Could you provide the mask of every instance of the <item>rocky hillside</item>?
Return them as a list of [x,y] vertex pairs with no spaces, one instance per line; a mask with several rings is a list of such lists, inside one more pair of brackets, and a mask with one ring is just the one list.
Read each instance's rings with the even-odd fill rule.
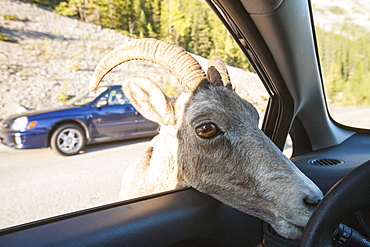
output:
[[313,9],[315,24],[325,31],[333,32],[347,36],[352,37],[358,34],[363,34],[370,31],[370,20],[369,15],[370,9],[369,0],[354,0],[350,1],[346,0],[311,0],[313,7]]
[[[0,0],[0,32],[10,41],[0,41],[0,119],[5,118],[10,115],[28,109],[42,109],[55,107],[62,104],[57,98],[64,94],[75,95],[87,90],[88,83],[94,69],[101,58],[111,50],[121,44],[130,40],[130,38],[112,30],[102,28],[98,26],[82,22],[55,14],[49,9],[21,1],[11,0]],[[176,87],[175,79],[166,71],[151,63],[136,61],[122,65],[107,75],[103,82],[107,84],[120,84],[123,78],[132,76],[148,78],[164,86],[172,85]],[[230,76],[237,90],[242,96],[255,103],[262,110],[267,99],[267,95],[256,74],[250,73],[237,68],[229,67]],[[208,60],[195,56],[203,67]]]

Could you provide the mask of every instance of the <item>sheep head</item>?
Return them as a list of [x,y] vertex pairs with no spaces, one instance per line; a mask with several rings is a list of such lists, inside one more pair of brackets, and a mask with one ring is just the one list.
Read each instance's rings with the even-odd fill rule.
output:
[[[193,57],[177,46],[153,39],[140,39],[121,46],[109,53],[98,65],[89,86],[90,90],[94,90],[106,73],[116,66],[124,62],[136,59],[148,60],[158,64],[170,71],[177,79],[182,86],[182,92],[176,100],[170,100],[155,83],[141,79],[128,79],[123,82],[123,89],[126,95],[139,112],[148,119],[158,123],[161,127],[153,148],[150,165],[157,168],[161,166],[164,172],[171,175],[176,187],[190,186],[246,213],[256,216],[270,224],[282,236],[293,239],[299,237],[315,206],[323,196],[319,188],[296,167],[271,141],[258,127],[258,115],[256,109],[233,91],[225,65],[216,57],[211,59],[208,67],[207,76]],[[166,187],[168,175],[161,179],[155,179],[162,189]]]

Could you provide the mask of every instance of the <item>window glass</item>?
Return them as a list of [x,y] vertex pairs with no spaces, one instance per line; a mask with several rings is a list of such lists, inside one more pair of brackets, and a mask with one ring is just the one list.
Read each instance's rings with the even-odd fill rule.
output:
[[107,87],[106,87],[102,86],[104,87],[99,87],[96,91],[92,92],[86,92],[80,95],[73,98],[68,102],[66,103],[68,104],[76,106],[82,106],[86,105],[90,103],[103,92],[107,90]]
[[108,105],[122,105],[127,104],[129,103],[121,89],[114,89],[116,90],[112,90],[110,93],[108,101]]
[[330,115],[338,122],[350,126],[364,128],[370,128],[370,37],[370,20],[368,16],[370,9],[367,1],[328,1],[312,0],[313,14],[315,25],[319,54],[326,97]]
[[[130,1],[130,7],[119,5],[129,1],[112,1],[101,6],[95,1],[49,1],[48,9],[23,1],[1,0],[0,4],[0,35],[11,42],[1,41],[0,68],[0,127],[0,135],[4,143],[0,145],[0,229],[15,225],[118,201],[123,174],[129,165],[135,162],[151,143],[152,136],[157,133],[158,125],[148,121],[130,105],[122,107],[98,107],[114,104],[128,104],[127,98],[119,98],[121,91],[110,85],[121,85],[122,80],[131,77],[139,77],[156,82],[168,97],[173,98],[179,93],[180,86],[169,72],[156,65],[143,61],[131,61],[117,67],[107,74],[97,91],[89,94],[87,87],[93,71],[101,58],[111,50],[133,38],[151,37],[179,45],[194,55],[202,67],[206,68],[209,56],[218,55],[227,64],[231,80],[237,93],[257,107],[262,122],[268,98],[265,88],[234,40],[223,25],[203,0],[146,1],[145,6],[139,1]],[[45,145],[54,141],[54,148],[66,144],[65,149],[71,151],[80,145],[85,146],[77,155],[59,154]],[[30,113],[34,110],[43,112],[37,118]],[[130,135],[146,137],[138,139],[127,139]],[[90,105],[98,96],[100,100],[94,106]],[[15,113],[22,114],[15,118],[10,117]],[[61,2],[56,6],[50,2]],[[128,140],[116,141],[124,137]],[[2,34],[4,30],[13,30]],[[31,137],[37,135],[37,141]]]

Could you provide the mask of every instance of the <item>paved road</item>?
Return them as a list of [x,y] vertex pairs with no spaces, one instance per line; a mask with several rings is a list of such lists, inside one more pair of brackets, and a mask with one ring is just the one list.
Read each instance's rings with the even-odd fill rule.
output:
[[70,157],[64,157],[55,153],[50,149],[15,150],[0,144],[0,229],[10,226],[39,219],[77,210],[114,202],[117,200],[121,181],[121,177],[126,167],[138,157],[148,144],[150,139],[139,139],[132,141],[125,141],[91,145],[87,147],[85,153]]
[[333,108],[332,111],[332,115],[335,120],[343,124],[347,125],[352,126],[369,129],[370,127],[370,107],[368,106],[357,106],[355,107],[341,107]]

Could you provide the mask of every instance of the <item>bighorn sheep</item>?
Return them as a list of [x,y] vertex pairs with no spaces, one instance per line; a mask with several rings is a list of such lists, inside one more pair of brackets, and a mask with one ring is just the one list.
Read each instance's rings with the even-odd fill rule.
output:
[[183,92],[173,101],[168,98],[157,85],[148,80],[138,79],[131,79],[123,81],[125,94],[142,115],[160,125],[160,133],[154,138],[146,151],[137,162],[129,167],[124,175],[121,196],[126,198],[190,186],[217,199],[222,202],[242,211],[260,218],[268,223],[282,236],[293,239],[299,237],[314,208],[323,196],[319,188],[296,167],[273,143],[258,127],[258,114],[254,107],[235,93],[232,89],[226,67],[218,57],[211,59],[207,76],[195,59],[180,47],[153,39],[138,39],[116,48],[103,58],[97,66],[88,88],[93,91],[108,72],[118,65],[131,60],[147,60],[158,64],[170,71],[177,79],[182,86]]

